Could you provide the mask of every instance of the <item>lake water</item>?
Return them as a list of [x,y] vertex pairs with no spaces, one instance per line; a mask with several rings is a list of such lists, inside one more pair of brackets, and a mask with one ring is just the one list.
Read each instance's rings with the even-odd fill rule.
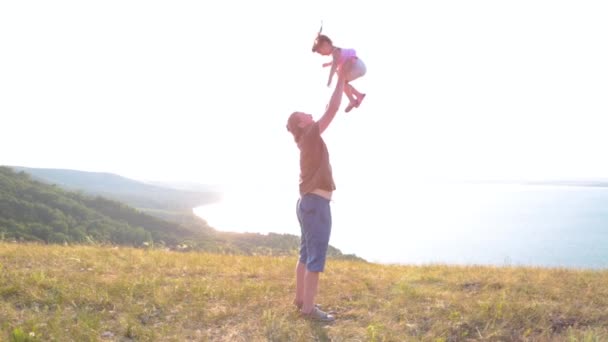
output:
[[[553,186],[477,185],[411,185],[395,186],[388,192],[338,190],[332,203],[333,225],[330,243],[345,253],[354,253],[371,262],[419,264],[440,263],[455,264],[521,265],[587,268],[608,268],[608,188]],[[250,189],[228,192],[221,203],[195,208],[195,213],[207,220],[210,225],[219,230],[243,232],[270,232],[300,234],[295,214],[296,193],[282,189]]]

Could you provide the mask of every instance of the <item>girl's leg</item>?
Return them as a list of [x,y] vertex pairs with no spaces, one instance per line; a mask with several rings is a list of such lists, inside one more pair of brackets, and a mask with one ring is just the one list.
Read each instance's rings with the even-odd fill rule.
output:
[[344,92],[347,96],[349,100],[350,103],[348,105],[345,109],[346,113],[350,112],[353,108],[357,106],[358,102],[358,100],[353,97],[352,90],[352,86],[348,83],[347,82],[344,86]]
[[361,98],[363,94],[361,93],[351,85],[349,83],[348,86],[349,84],[351,94],[355,94],[354,95],[357,99]]
[[354,108],[358,108],[365,96],[365,94],[363,94],[357,91],[353,86],[348,83],[346,83],[344,87],[344,93],[346,93],[350,101],[349,105],[345,108],[345,112],[349,112]]
[[354,88],[348,83],[346,83],[344,87],[344,92],[348,98],[351,104],[353,104],[357,103],[357,99],[353,96],[353,92]]
[[357,101],[355,105],[356,108],[358,108],[362,102],[366,95],[365,93],[361,93],[358,91],[353,87],[352,90],[352,92],[356,95],[357,99]]
[[[360,92],[349,83],[365,75],[366,73],[366,67],[360,59],[355,59],[349,66],[349,79],[347,80],[348,90],[351,95],[356,98],[355,107],[359,106],[366,94]],[[346,92],[346,86],[345,89]]]

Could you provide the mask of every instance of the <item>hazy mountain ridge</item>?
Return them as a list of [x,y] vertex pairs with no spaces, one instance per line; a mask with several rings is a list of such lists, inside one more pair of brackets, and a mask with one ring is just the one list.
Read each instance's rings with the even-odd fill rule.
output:
[[168,188],[177,190],[193,192],[214,193],[220,193],[223,191],[223,187],[220,185],[202,184],[194,182],[172,181],[153,181],[145,181],[145,183],[155,186],[164,188]]
[[553,179],[541,180],[537,179],[505,180],[473,180],[457,181],[453,183],[472,184],[491,184],[516,185],[539,186],[567,186],[590,187],[608,187],[608,179],[599,178],[597,179]]
[[65,169],[34,168],[11,166],[14,170],[26,172],[39,181],[60,186],[75,191],[81,191],[88,194],[104,196],[118,201],[125,202],[132,206],[142,209],[181,211],[190,212],[192,208],[217,201],[222,197],[217,189],[202,191],[206,188],[202,184],[195,190],[179,189],[175,187],[161,186],[156,183],[147,183],[134,180],[111,173],[99,172],[93,172]]

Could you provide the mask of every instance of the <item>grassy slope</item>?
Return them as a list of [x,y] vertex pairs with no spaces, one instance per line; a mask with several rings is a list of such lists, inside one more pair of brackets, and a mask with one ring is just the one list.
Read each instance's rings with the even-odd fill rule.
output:
[[294,257],[234,256],[135,249],[84,246],[76,247],[28,245],[0,243],[0,341],[20,330],[27,336],[32,331],[39,340],[77,341],[114,340],[151,340],[174,341],[194,340],[257,341],[261,340],[294,341],[326,340],[343,341],[443,340],[448,341],[483,340],[608,340],[608,272],[506,267],[388,266],[352,261],[330,260],[322,281],[319,302],[337,311],[338,322],[325,326],[300,319],[291,304],[294,282],[293,275]]

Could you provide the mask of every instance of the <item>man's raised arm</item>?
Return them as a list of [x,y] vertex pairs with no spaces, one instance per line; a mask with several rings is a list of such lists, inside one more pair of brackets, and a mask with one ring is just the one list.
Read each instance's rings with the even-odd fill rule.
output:
[[347,65],[344,65],[340,70],[338,77],[337,83],[329,103],[324,114],[318,121],[320,133],[322,133],[329,125],[332,121],[340,107],[344,89],[345,79],[344,70],[348,70]]

